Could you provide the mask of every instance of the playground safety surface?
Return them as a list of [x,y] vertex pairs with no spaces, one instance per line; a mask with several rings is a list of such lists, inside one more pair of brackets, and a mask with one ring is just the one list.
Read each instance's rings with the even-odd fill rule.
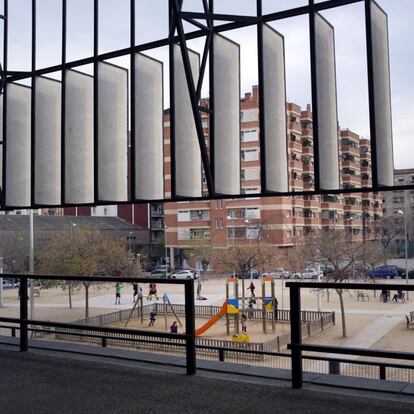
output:
[[184,374],[182,368],[161,366],[121,360],[109,362],[103,358],[34,349],[24,354],[8,346],[0,346],[0,405],[2,414],[17,413],[194,413],[257,413],[261,412],[306,413],[347,413],[360,412],[377,414],[395,412],[402,414],[414,412],[413,400],[409,397],[385,393],[327,387],[308,384],[301,390],[292,390],[288,381],[273,380],[253,377],[241,377],[224,373],[201,371],[191,377]]

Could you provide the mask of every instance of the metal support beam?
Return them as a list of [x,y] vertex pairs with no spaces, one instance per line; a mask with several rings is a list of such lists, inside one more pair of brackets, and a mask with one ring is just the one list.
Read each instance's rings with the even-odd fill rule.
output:
[[185,284],[185,305],[186,311],[185,315],[186,337],[186,366],[188,375],[194,375],[196,372],[196,359],[195,336],[195,317],[194,294],[194,280],[187,280]]
[[198,108],[198,102],[190,63],[182,21],[176,16],[179,16],[179,7],[177,0],[173,2],[174,13],[176,18],[177,29],[180,42],[179,41],[182,57],[191,103],[200,149],[202,162],[205,174],[209,195],[214,197],[214,185],[211,172],[204,135],[201,118]]
[[[290,323],[291,327],[291,343],[294,345],[301,345],[302,342],[300,308],[301,310],[300,289],[294,286],[290,286],[290,315],[291,319]],[[292,358],[291,368],[292,382],[292,388],[301,388],[303,384],[302,357],[302,353],[301,349],[293,347],[291,350]]]

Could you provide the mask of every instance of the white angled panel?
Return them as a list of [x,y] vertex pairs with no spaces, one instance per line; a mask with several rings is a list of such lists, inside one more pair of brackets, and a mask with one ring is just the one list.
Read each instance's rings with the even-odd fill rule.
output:
[[61,84],[57,81],[37,76],[36,81],[35,96],[35,204],[56,205],[61,204]]
[[30,206],[31,202],[31,90],[27,87],[10,83],[7,87],[7,134],[6,157],[6,205],[20,207]]
[[162,199],[164,195],[163,158],[163,68],[162,63],[141,54],[135,54],[135,115],[135,134],[135,195],[137,199],[146,200]]
[[375,123],[375,140],[376,144],[377,178],[378,185],[383,186],[391,186],[394,184],[393,173],[394,169],[393,154],[392,131],[391,99],[390,88],[389,53],[387,16],[375,2],[370,2],[371,18],[372,48],[373,83],[374,91]]
[[319,161],[319,176],[321,189],[339,189],[339,184],[338,126],[337,109],[336,76],[335,59],[335,52],[334,29],[322,16],[317,13],[315,15],[315,56],[318,110],[318,115]]
[[214,126],[215,189],[216,193],[232,195],[240,194],[240,60],[239,45],[219,35],[214,35],[214,115],[215,119]]
[[[183,197],[200,197],[202,194],[201,179],[201,154],[197,134],[184,68],[180,47],[176,45],[174,47],[174,94],[175,102],[174,115],[175,137],[175,175],[176,195]],[[196,52],[189,51],[189,57],[195,86],[198,82],[199,72],[199,56]]]
[[94,145],[93,122],[93,79],[91,76],[72,70],[65,71],[66,82],[65,103],[65,202],[69,204],[79,204],[92,203],[94,200]]
[[127,163],[128,107],[127,99],[128,93],[128,74],[125,69],[106,63],[100,62],[98,65],[98,198],[102,201],[126,201],[128,197],[127,184],[128,180],[127,175],[128,167]]
[[265,138],[266,160],[266,190],[277,192],[288,192],[288,187],[287,138],[286,111],[284,42],[284,37],[267,25],[263,25],[263,69],[264,103]]

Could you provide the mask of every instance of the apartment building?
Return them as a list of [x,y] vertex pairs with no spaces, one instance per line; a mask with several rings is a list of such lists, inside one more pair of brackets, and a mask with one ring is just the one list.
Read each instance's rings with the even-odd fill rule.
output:
[[[395,254],[401,256],[405,254],[405,242],[406,242],[404,233],[405,221],[407,225],[408,247],[408,256],[413,258],[414,252],[414,190],[399,190],[401,191],[383,192],[382,197],[382,212],[385,217],[393,217],[395,221],[396,238],[391,242],[390,250]],[[394,183],[396,186],[401,185],[410,185],[414,183],[414,169],[396,169],[394,172]]]
[[[325,228],[345,229],[355,237],[375,238],[372,222],[382,217],[381,196],[376,193],[302,196],[236,199],[165,203],[162,210],[162,205],[154,205],[155,217],[150,216],[151,223],[158,228],[153,234],[153,238],[162,238],[160,227],[164,227],[165,237],[163,241],[167,247],[171,263],[181,266],[188,255],[188,251],[198,245],[208,245],[221,248],[237,243],[248,243],[258,238],[277,247],[286,248],[291,247],[307,234],[311,232],[319,232]],[[289,173],[289,184],[292,191],[314,190],[314,166],[312,114],[309,104],[305,110],[293,103],[288,103],[287,110]],[[259,116],[258,86],[253,86],[252,92],[246,93],[241,102],[241,169],[242,193],[253,194],[260,192],[260,173]],[[341,172],[340,177],[343,188],[354,188],[371,185],[370,142],[348,129],[341,129],[338,139]],[[170,127],[168,114],[165,121],[164,148],[167,198],[171,193],[170,156]],[[202,121],[208,146],[208,115],[204,115]]]

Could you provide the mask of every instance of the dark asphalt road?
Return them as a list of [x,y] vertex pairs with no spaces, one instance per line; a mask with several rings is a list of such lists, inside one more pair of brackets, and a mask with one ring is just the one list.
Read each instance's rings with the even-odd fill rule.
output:
[[287,387],[280,387],[263,383],[251,383],[212,378],[207,375],[197,375],[189,378],[180,372],[165,372],[166,368],[140,368],[96,362],[85,361],[70,357],[59,357],[47,356],[34,353],[21,354],[15,351],[0,349],[0,414],[9,414],[54,413],[52,414],[81,413],[211,413],[276,413],[291,414],[324,413],[335,414],[339,413],[368,414],[396,413],[401,414],[414,413],[414,406],[390,401],[369,399],[346,395],[339,395],[311,390],[293,390]]

